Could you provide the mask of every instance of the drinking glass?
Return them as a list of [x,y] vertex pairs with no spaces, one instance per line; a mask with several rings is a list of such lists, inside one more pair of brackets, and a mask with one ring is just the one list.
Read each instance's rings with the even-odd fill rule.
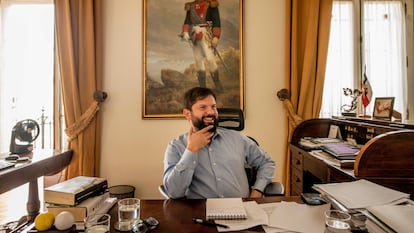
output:
[[120,231],[130,231],[134,225],[138,224],[140,220],[140,199],[134,198],[125,198],[118,201],[118,222],[116,225],[116,229]]
[[351,217],[351,215],[345,212],[338,210],[329,210],[325,211],[325,224],[326,226],[325,233],[346,233],[351,232],[350,229],[350,224],[349,224]]
[[110,220],[111,216],[108,214],[97,214],[95,215],[90,215],[86,217],[84,222],[85,224],[85,233],[109,233],[110,231]]

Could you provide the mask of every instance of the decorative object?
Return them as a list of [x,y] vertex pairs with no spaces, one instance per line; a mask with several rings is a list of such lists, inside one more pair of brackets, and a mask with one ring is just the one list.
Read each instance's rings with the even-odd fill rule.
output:
[[373,113],[373,118],[385,119],[390,120],[393,112],[394,98],[395,97],[379,97],[375,98],[375,103]]
[[[142,115],[143,119],[172,118],[182,118],[182,101],[185,91],[195,86],[205,86],[215,91],[217,98],[218,107],[227,108],[239,108],[244,110],[243,49],[243,0],[232,0],[220,1],[218,5],[220,24],[207,22],[196,26],[188,25],[185,20],[191,14],[196,14],[191,9],[202,6],[208,3],[214,8],[215,1],[195,1],[161,0],[153,1],[143,0],[143,68]],[[214,35],[209,45],[214,44],[218,32],[219,38],[217,47],[212,46],[208,52],[212,54],[213,62],[200,62],[196,63],[197,57],[193,55],[193,50],[199,43],[210,35]],[[202,39],[198,38],[199,33],[193,33],[196,27],[203,31]],[[205,15],[200,15],[199,19],[203,20]]]
[[351,88],[343,88],[343,92],[345,96],[349,96],[352,97],[352,101],[351,104],[345,104],[341,106],[342,114],[344,116],[356,116],[355,110],[357,107],[358,102],[358,98],[362,93],[360,90],[356,89],[352,90]]

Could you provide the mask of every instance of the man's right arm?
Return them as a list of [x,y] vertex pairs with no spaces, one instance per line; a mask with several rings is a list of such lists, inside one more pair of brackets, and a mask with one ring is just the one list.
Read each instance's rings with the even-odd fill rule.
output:
[[165,153],[164,164],[164,168],[163,183],[167,191],[168,195],[172,198],[178,198],[185,197],[186,192],[192,181],[193,174],[198,162],[196,155],[189,150],[185,149],[185,145],[176,145],[177,141],[169,143]]

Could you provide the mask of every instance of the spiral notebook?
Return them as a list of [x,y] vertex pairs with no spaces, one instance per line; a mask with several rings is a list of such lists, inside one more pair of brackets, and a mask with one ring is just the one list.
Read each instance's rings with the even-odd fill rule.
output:
[[206,220],[238,220],[247,218],[247,213],[244,206],[243,202],[241,198],[208,198],[206,202]]

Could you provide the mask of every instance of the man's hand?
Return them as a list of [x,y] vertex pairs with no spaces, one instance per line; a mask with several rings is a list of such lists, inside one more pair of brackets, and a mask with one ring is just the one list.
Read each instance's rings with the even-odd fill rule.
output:
[[214,134],[213,132],[208,131],[214,127],[213,125],[210,125],[198,131],[194,132],[194,127],[192,126],[189,131],[188,136],[188,142],[187,149],[194,153],[198,153],[198,151],[202,149],[202,148],[210,143],[211,143],[211,139]]
[[263,196],[263,194],[257,190],[253,189],[251,192],[249,197],[252,198],[262,198]]
[[211,42],[212,47],[215,48],[217,47],[219,39],[217,37],[213,37],[212,41]]

